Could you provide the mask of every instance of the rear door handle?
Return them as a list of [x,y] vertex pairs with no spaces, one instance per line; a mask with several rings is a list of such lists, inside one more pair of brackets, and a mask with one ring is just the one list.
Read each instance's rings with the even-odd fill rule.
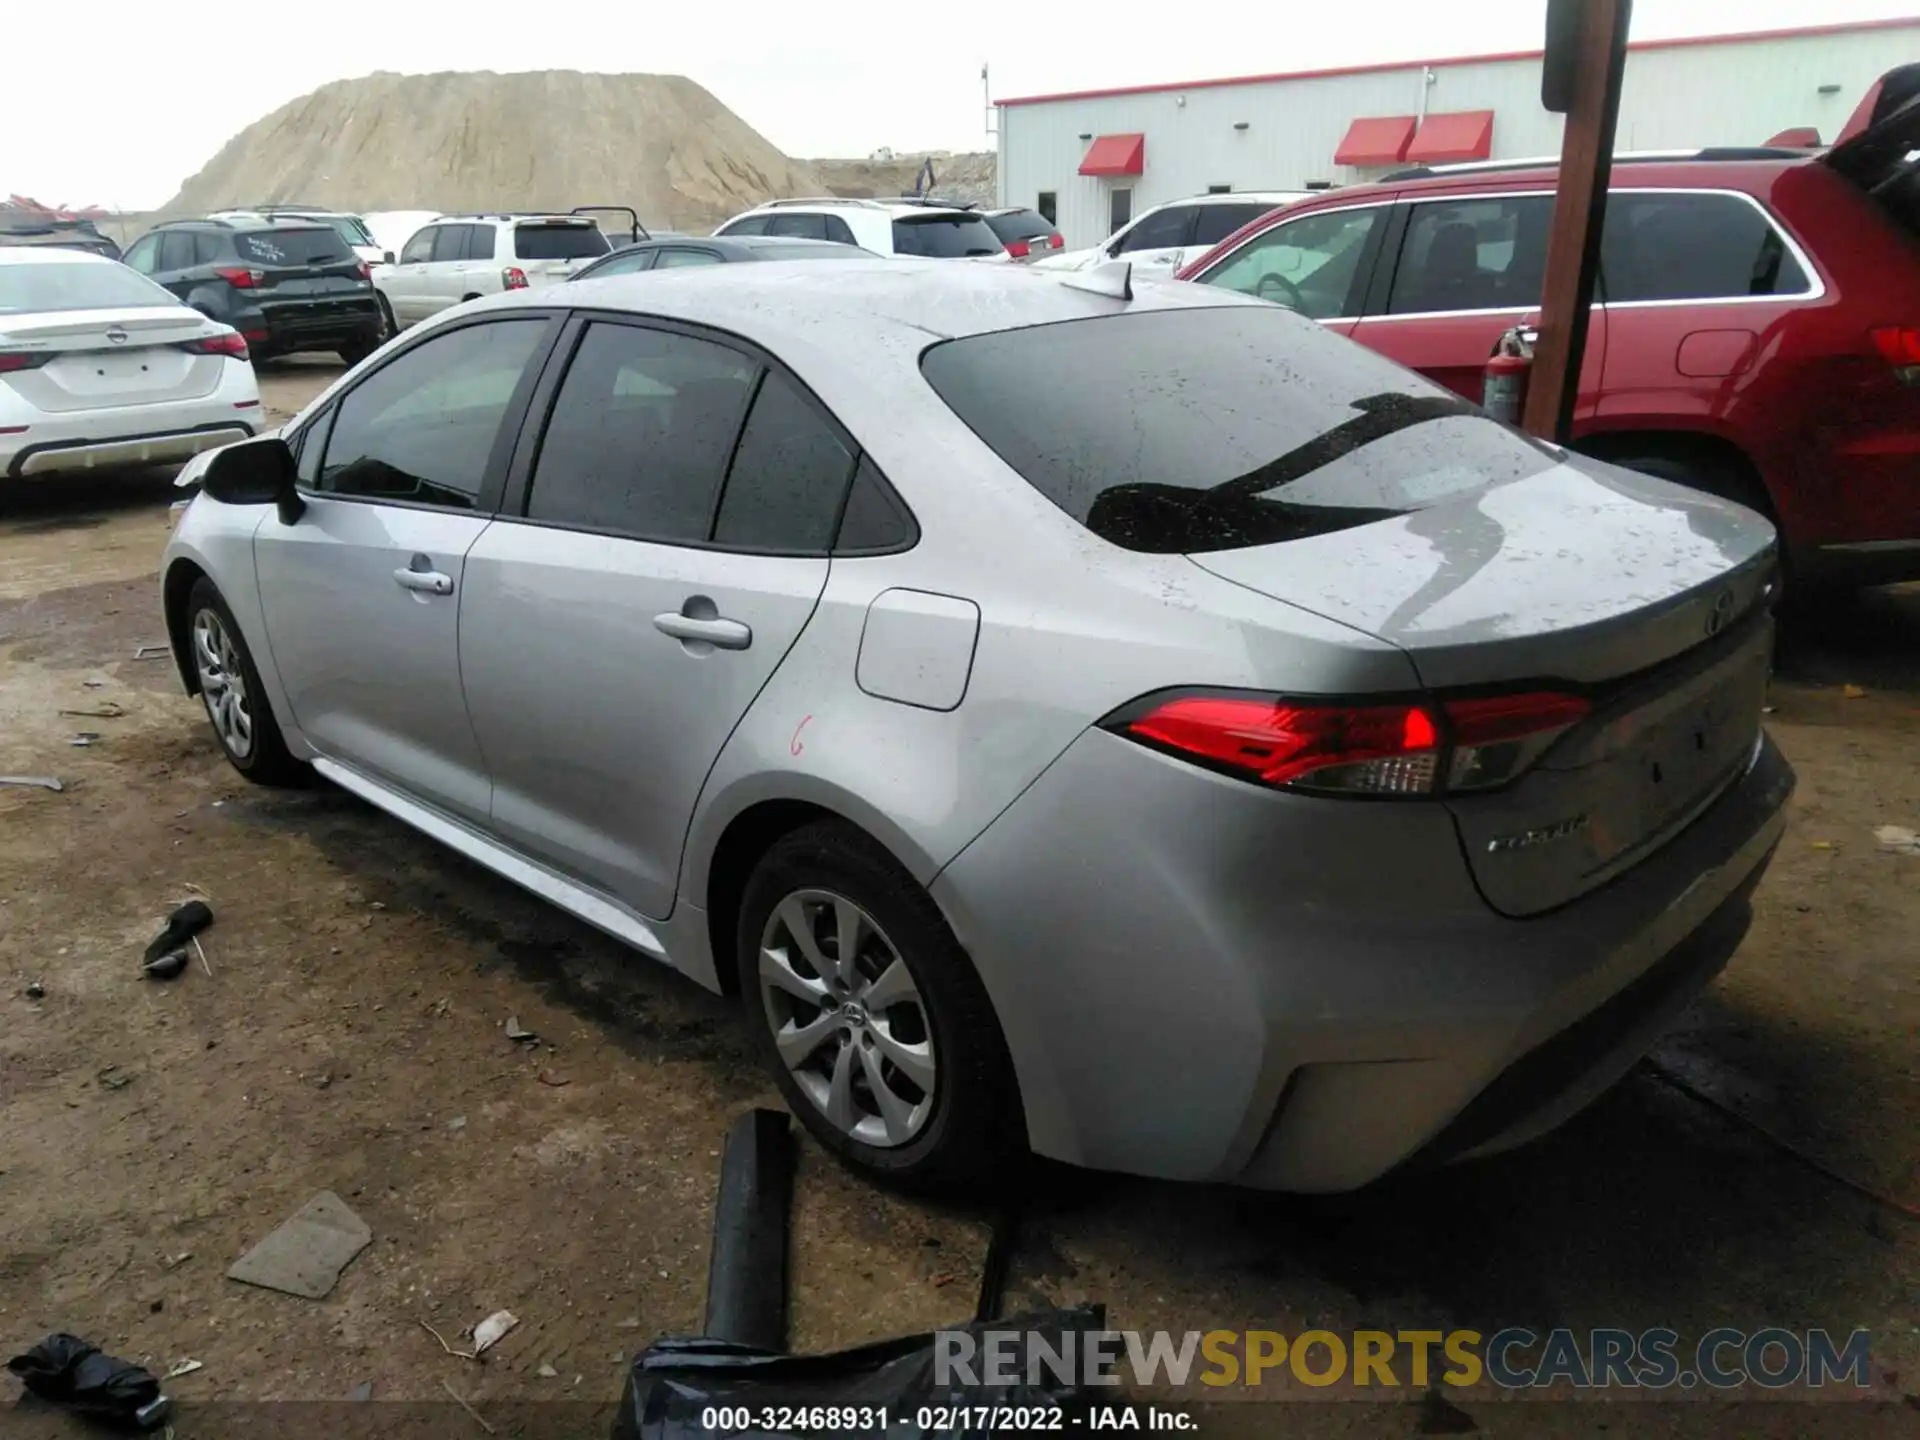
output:
[[721,649],[740,650],[750,647],[752,637],[751,628],[744,623],[724,618],[700,618],[677,612],[665,612],[654,617],[653,624],[662,633],[684,641],[695,642],[703,641]]
[[452,576],[432,570],[417,570],[403,567],[393,572],[395,580],[405,589],[416,592],[443,596],[452,594],[455,588]]

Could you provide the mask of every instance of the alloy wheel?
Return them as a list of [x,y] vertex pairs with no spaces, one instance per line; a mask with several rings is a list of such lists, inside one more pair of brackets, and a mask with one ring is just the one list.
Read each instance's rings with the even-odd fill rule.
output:
[[907,964],[870,913],[847,897],[817,888],[792,891],[774,907],[762,933],[757,964],[763,1005],[777,1051],[797,1085],[835,1128],[852,1139],[879,1148],[901,1147],[921,1135],[932,1113],[938,1076],[931,1027],[922,997]]
[[220,616],[211,609],[203,608],[195,614],[192,630],[194,658],[203,701],[220,742],[235,760],[246,760],[253,750],[254,732],[247,687],[236,648]]

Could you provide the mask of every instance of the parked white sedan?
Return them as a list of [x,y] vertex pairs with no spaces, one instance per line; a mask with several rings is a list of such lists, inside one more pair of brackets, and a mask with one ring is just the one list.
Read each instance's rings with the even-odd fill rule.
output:
[[237,332],[181,305],[171,293],[115,260],[77,251],[0,246],[0,476],[8,479],[108,466],[171,462],[256,434],[261,425],[260,400],[245,341]]
[[1050,254],[1033,262],[1037,269],[1079,270],[1108,259],[1126,258],[1140,277],[1169,278],[1188,258],[1194,258],[1250,222],[1271,211],[1305,198],[1309,192],[1277,191],[1215,192],[1170,202],[1146,210],[1097,246]]

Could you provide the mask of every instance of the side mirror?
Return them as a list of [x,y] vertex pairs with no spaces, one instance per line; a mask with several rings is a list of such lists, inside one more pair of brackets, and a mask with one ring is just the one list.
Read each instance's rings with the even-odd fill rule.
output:
[[384,264],[391,266],[395,263],[395,257],[394,252],[390,250],[383,251]]
[[305,505],[296,488],[296,461],[290,448],[277,435],[233,444],[215,452],[202,475],[201,490],[220,503],[238,505],[276,504],[282,524],[294,524],[304,512]]

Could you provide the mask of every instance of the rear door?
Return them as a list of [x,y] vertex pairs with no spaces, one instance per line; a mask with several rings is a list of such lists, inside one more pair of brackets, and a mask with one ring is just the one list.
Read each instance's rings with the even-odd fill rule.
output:
[[290,526],[268,512],[254,539],[260,596],[273,658],[298,725],[316,750],[428,805],[483,826],[489,813],[490,784],[461,690],[457,627],[468,551],[490,523],[514,434],[557,321],[536,313],[452,323],[382,361],[311,422],[300,439],[306,511]]
[[432,313],[429,267],[439,232],[450,227],[428,225],[415,232],[404,245],[395,263],[381,277],[381,288],[393,312],[396,324],[404,327],[419,322]]
[[[1497,193],[1474,196],[1445,196],[1404,203],[1388,241],[1378,277],[1352,338],[1478,404],[1483,395],[1485,365],[1501,335],[1510,328],[1537,325],[1554,197],[1549,193]],[[1592,416],[1598,399],[1608,333],[1608,314],[1597,305],[1591,314],[1575,418]]]
[[1192,279],[1281,304],[1343,335],[1351,333],[1360,316],[1386,235],[1391,205],[1385,201],[1370,205],[1319,210],[1280,222],[1248,238]]
[[[434,314],[460,303],[470,296],[491,293],[483,273],[492,269],[496,231],[491,224],[465,223],[443,227],[435,239],[432,262],[428,268],[429,314]],[[490,290],[500,289],[496,283]]]
[[663,917],[672,907],[682,845],[701,786],[726,739],[806,625],[824,585],[833,526],[853,468],[853,448],[805,391],[757,355],[705,334],[596,316],[573,327],[571,355],[535,454],[516,458],[513,490],[524,487],[524,515],[496,522],[469,554],[461,623],[461,669],[478,740],[493,765],[493,829],[519,848],[648,916]]

